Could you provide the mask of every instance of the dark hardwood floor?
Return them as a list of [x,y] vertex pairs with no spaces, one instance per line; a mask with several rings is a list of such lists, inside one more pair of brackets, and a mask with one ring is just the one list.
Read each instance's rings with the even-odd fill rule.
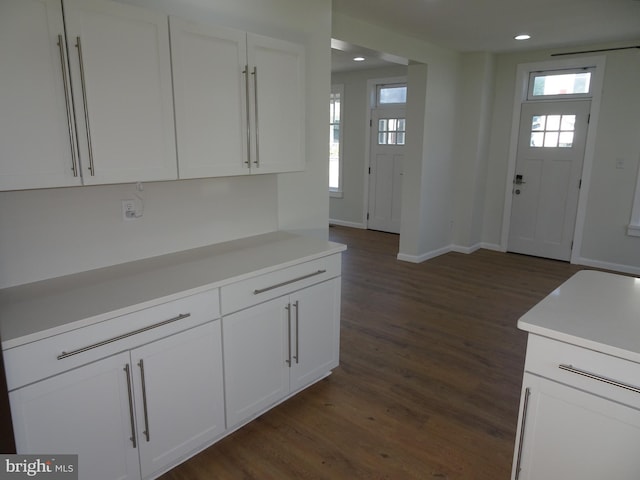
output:
[[417,265],[397,261],[398,235],[332,226],[330,239],[349,245],[343,256],[341,363],[331,376],[317,383],[163,476],[163,480],[194,479],[333,479],[449,479],[498,480],[509,479],[527,334],[516,329],[517,318],[582,267],[552,260],[481,250],[470,255],[449,253]]

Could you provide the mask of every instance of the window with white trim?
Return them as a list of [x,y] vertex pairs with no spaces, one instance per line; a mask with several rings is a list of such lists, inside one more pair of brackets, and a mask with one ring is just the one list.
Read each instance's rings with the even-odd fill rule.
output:
[[592,97],[592,88],[591,77],[596,68],[590,67],[586,68],[530,72],[527,100],[543,100],[563,98],[562,99]]
[[342,192],[342,153],[343,149],[342,138],[342,108],[344,93],[344,85],[332,85],[330,97],[330,144],[329,167],[329,192],[335,196],[339,196]]
[[406,104],[407,88],[406,83],[402,83],[400,84],[381,84],[377,85],[376,100],[377,107],[384,106],[402,105]]
[[[377,132],[377,141],[378,145],[404,145],[406,132],[406,119],[382,114],[378,119]],[[406,105],[407,89],[406,83],[394,83],[390,84],[378,84],[376,88],[376,99],[375,103],[378,110],[383,112],[386,107],[394,108]]]

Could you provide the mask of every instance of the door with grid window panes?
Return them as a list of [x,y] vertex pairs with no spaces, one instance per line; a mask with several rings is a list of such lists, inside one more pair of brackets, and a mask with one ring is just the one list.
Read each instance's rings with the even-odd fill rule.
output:
[[579,101],[535,102],[522,104],[515,176],[514,174],[512,203],[508,250],[513,252],[568,261],[571,255],[586,139],[590,100]]
[[376,108],[372,110],[371,152],[369,174],[369,203],[367,228],[377,230],[394,233],[400,233],[401,200],[403,165],[406,136],[406,129],[405,106]]

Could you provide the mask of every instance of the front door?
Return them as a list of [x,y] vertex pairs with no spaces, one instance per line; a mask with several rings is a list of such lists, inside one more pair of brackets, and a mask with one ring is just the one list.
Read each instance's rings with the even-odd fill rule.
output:
[[508,250],[512,252],[568,261],[571,255],[588,124],[590,101],[567,101],[563,102],[542,102],[522,103],[516,162],[516,170],[513,182],[513,197],[508,244]]
[[404,107],[385,107],[372,110],[372,125],[369,173],[369,200],[367,220],[367,228],[393,233],[400,233],[401,198],[402,176],[405,145],[406,120]]

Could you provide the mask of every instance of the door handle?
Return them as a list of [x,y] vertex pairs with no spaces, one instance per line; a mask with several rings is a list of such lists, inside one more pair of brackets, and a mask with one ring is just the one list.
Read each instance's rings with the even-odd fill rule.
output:
[[299,313],[300,309],[299,300],[297,300],[293,303],[293,307],[296,309],[295,320],[296,335],[295,342],[296,346],[295,350],[296,354],[293,358],[295,359],[297,365],[299,362]]
[[150,440],[149,422],[148,415],[148,410],[146,388],[146,381],[145,376],[143,359],[140,359],[138,365],[140,369],[141,381],[142,390],[143,406],[144,417],[145,429],[143,432],[146,438],[146,441],[149,442]]
[[89,164],[88,168],[91,176],[95,176],[95,171],[91,135],[91,131],[89,117],[89,111],[88,106],[85,76],[83,55],[82,50],[81,40],[80,36],[76,36],[76,47],[78,51],[80,74],[80,81],[82,89],[82,96],[86,129],[86,133],[88,150]]
[[516,185],[521,185],[527,183],[523,181],[523,175],[521,175],[517,174],[513,183]]
[[123,369],[126,374],[127,387],[129,410],[130,417],[131,435],[130,440],[134,449],[137,448],[136,436],[135,423],[132,388],[131,385],[131,376],[130,365],[127,363]]

